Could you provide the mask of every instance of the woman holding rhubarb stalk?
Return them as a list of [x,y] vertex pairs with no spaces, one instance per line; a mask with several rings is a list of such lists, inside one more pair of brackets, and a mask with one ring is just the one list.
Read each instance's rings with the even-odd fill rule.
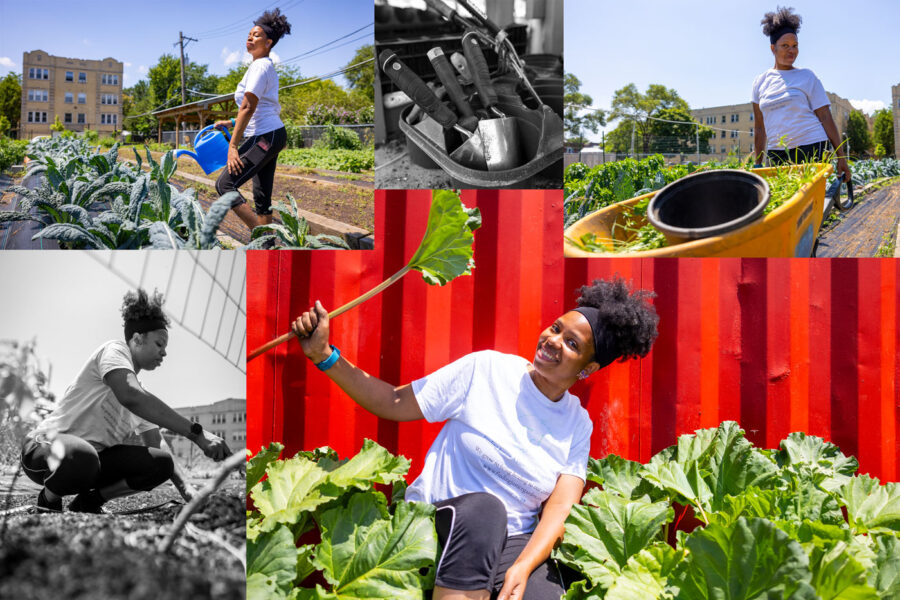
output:
[[838,154],[837,169],[843,179],[848,182],[851,176],[838,131],[830,112],[830,103],[822,83],[811,70],[793,66],[798,54],[798,33],[802,19],[789,8],[778,8],[777,12],[768,12],[761,22],[764,34],[769,37],[775,65],[757,77],[753,84],[752,99],[754,126],[754,155],[757,166],[761,166],[766,155],[772,164],[792,163],[825,160],[828,140]]
[[[231,453],[222,438],[203,430],[199,423],[192,423],[143,388],[136,376],[143,370],[152,371],[163,364],[168,342],[168,319],[163,311],[161,294],[149,295],[142,289],[126,294],[123,303],[124,339],[108,341],[94,351],[64,395],[57,408],[28,435],[23,446],[21,462],[27,476],[42,487],[37,499],[38,510],[61,512],[63,496],[78,494],[68,505],[68,511],[102,513],[102,504],[111,499],[151,490],[170,479],[187,502],[194,495],[168,452],[162,448],[160,428],[164,427],[191,440],[210,458],[221,461]],[[126,440],[135,433],[140,435],[143,445],[130,445]]]
[[582,287],[577,307],[561,315],[539,335],[533,360],[488,350],[470,354],[413,383],[396,386],[366,374],[329,345],[329,315],[319,301],[291,325],[306,356],[363,408],[382,418],[398,421],[447,421],[428,451],[422,472],[406,491],[406,500],[434,503],[437,508],[435,523],[442,550],[436,572],[435,600],[543,600],[560,597],[566,589],[558,566],[549,559],[551,551],[564,534],[564,523],[572,506],[580,500],[586,478],[592,422],[578,399],[567,391],[574,384],[615,361],[646,356],[656,338],[658,318],[646,291],[631,291],[621,278]]

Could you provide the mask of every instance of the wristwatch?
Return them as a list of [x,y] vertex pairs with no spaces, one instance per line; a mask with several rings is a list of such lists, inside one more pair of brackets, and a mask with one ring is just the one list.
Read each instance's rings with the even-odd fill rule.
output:
[[195,423],[191,423],[190,432],[192,436],[200,437],[202,435],[203,429],[202,425],[197,422],[193,422]]

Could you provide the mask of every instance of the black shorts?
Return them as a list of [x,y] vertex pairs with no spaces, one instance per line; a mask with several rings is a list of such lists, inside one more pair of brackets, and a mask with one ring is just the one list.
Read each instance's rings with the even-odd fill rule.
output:
[[807,162],[813,162],[824,159],[825,154],[827,147],[827,142],[824,141],[816,143],[803,145],[798,147],[786,150],[768,150],[767,155],[772,165],[789,164]]
[[[442,551],[436,570],[436,585],[455,590],[489,590],[494,599],[502,588],[506,572],[519,556],[531,537],[531,533],[507,536],[506,509],[500,500],[488,493],[471,493],[435,503],[436,508],[435,525]],[[555,560],[548,559],[534,570],[529,577],[523,600],[542,600],[559,598],[566,592],[566,582],[575,579],[565,567],[561,567]]]
[[[235,191],[248,180],[252,178],[253,186],[254,211],[260,215],[272,215],[271,205],[277,157],[286,144],[286,129],[283,127],[276,130],[245,138],[242,142],[238,150],[243,166],[241,172],[233,176],[226,165],[216,182],[216,190],[220,196],[231,191]],[[232,205],[233,207],[244,202],[243,197]]]

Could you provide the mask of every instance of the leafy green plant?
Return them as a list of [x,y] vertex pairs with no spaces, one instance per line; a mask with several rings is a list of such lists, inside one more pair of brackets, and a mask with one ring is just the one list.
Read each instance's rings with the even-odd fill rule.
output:
[[0,172],[6,171],[10,167],[22,162],[26,154],[26,149],[28,142],[25,140],[15,140],[5,137],[0,137]]
[[314,147],[322,147],[331,150],[343,149],[350,150],[358,150],[363,146],[357,134],[352,130],[344,127],[340,127],[332,124],[328,124],[320,139],[315,142]]
[[357,173],[372,169],[374,165],[374,149],[368,148],[357,150],[330,150],[322,148],[298,148],[283,150],[279,155],[278,160],[280,164],[284,164],[316,169],[323,169]]
[[[333,318],[375,296],[413,270],[419,271],[429,285],[444,285],[456,277],[470,274],[474,267],[473,252],[474,231],[481,226],[481,214],[478,208],[466,209],[457,193],[449,190],[434,190],[426,230],[417,250],[402,269],[366,293],[329,313],[329,318]],[[248,361],[293,337],[293,333],[287,333],[248,354]]]
[[[328,447],[300,453],[289,459],[279,459],[283,446],[274,442],[249,460],[247,471],[248,496],[254,506],[247,512],[247,600],[373,598],[420,599],[423,591],[432,588],[437,545],[433,521],[434,509],[432,505],[387,498],[375,485],[393,485],[402,489],[410,461],[401,456],[394,456],[373,441],[366,440],[360,452],[350,459],[340,460],[335,452]],[[317,571],[328,586],[302,587],[305,579]],[[305,543],[311,535],[318,534],[319,543]]]
[[[602,487],[589,490],[567,519],[564,539],[553,555],[585,576],[583,580],[569,587],[567,600],[635,598],[682,600],[726,598],[731,600],[773,598],[894,598],[900,590],[900,485],[856,474],[857,459],[844,455],[835,445],[805,433],[791,433],[774,451],[756,449],[735,422],[724,422],[718,427],[680,436],[676,444],[659,452],[645,465],[612,455],[589,463],[588,479]],[[678,531],[674,548],[667,543],[674,505],[689,507],[702,524],[692,532]]]
[[252,233],[252,240],[246,249],[276,248],[319,249],[325,248],[338,249],[349,249],[347,243],[339,237],[328,235],[310,235],[307,220],[300,215],[296,201],[290,193],[286,194],[291,205],[276,204],[274,208],[279,214],[281,223],[274,223],[255,227]]

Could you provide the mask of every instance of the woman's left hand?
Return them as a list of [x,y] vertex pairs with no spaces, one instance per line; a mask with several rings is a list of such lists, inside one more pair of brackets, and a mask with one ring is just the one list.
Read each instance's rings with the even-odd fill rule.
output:
[[507,571],[504,580],[504,584],[498,596],[498,600],[522,600],[530,572],[521,565],[514,563]]
[[842,181],[847,182],[851,180],[852,175],[846,159],[844,158],[839,158],[837,162],[837,172],[842,175]]
[[227,164],[228,171],[232,175],[237,175],[242,171],[243,167],[240,156],[236,147],[229,145],[228,151]]

